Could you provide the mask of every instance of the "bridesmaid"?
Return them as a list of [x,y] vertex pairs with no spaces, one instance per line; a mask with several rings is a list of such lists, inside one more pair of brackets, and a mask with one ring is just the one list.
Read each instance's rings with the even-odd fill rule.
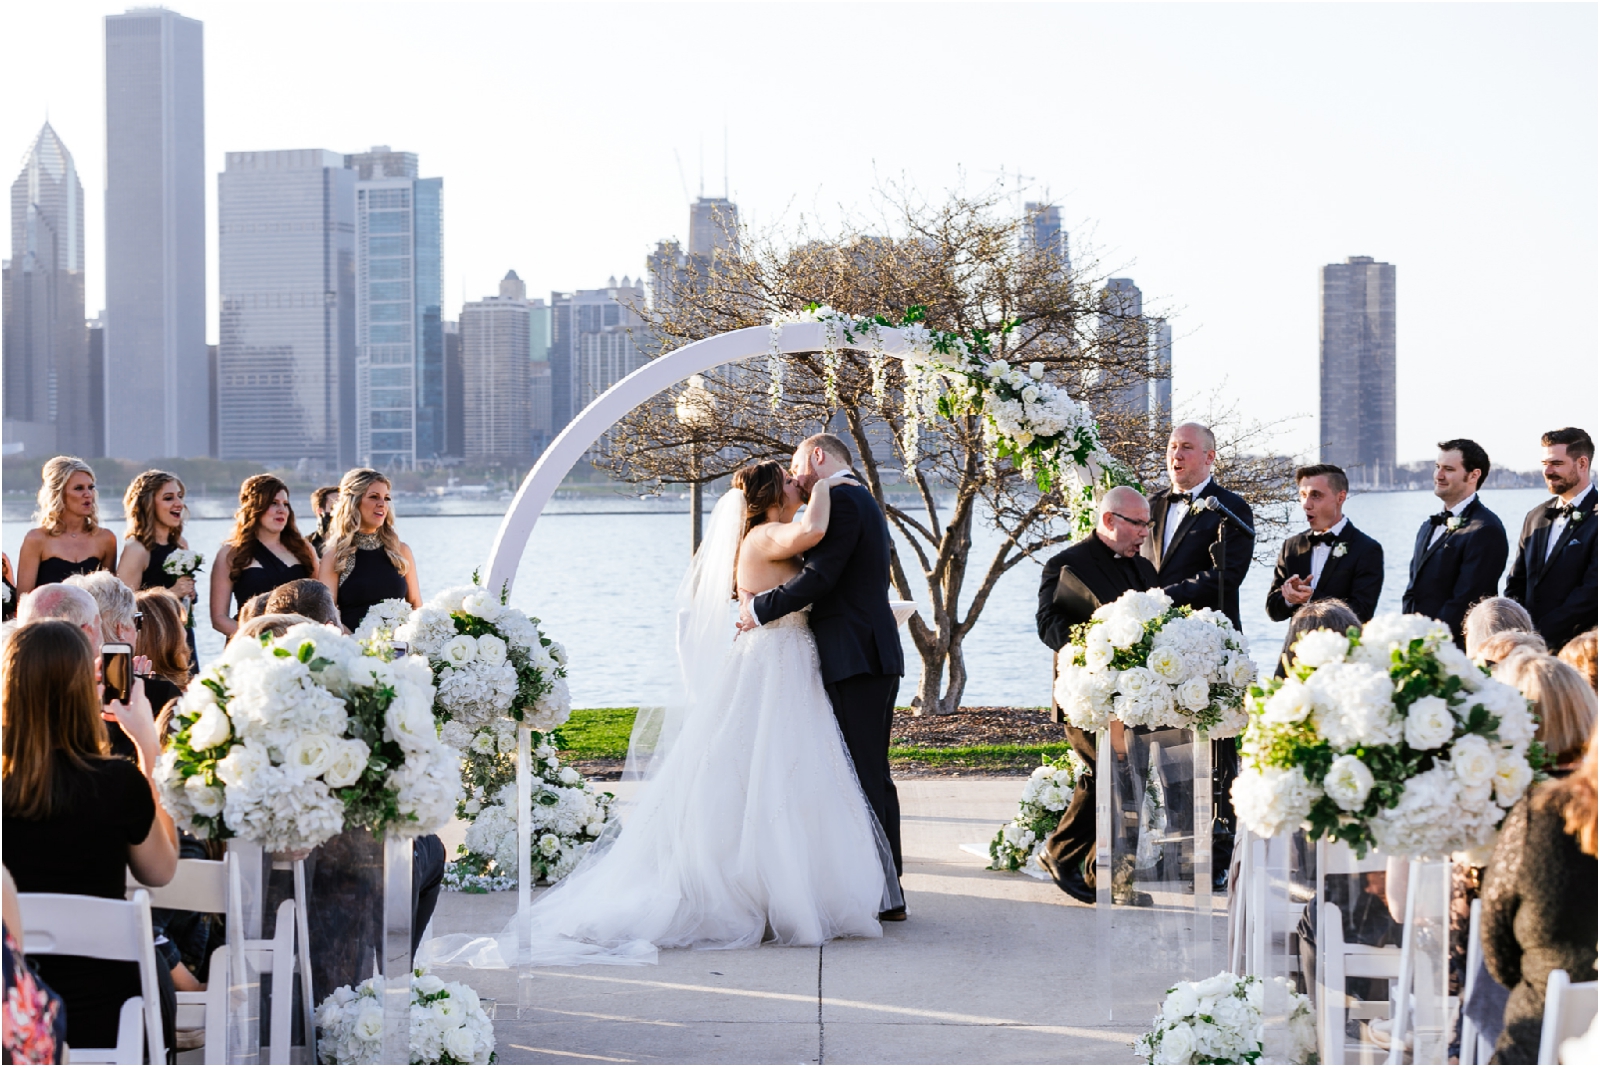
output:
[[340,483],[338,501],[317,576],[333,594],[343,625],[352,632],[358,628],[371,606],[385,599],[404,599],[414,607],[421,607],[420,588],[412,550],[398,539],[394,526],[390,481],[379,471],[363,468],[347,472]]
[[151,469],[139,475],[130,483],[123,500],[126,523],[121,561],[118,566],[118,576],[136,594],[146,589],[163,588],[170,589],[182,604],[191,665],[197,665],[193,607],[196,602],[196,586],[192,575],[176,576],[164,571],[164,564],[174,550],[190,548],[182,533],[186,510],[184,483],[176,474]]
[[115,534],[99,526],[97,494],[94,471],[78,457],[56,456],[44,465],[35,519],[38,525],[25,534],[19,555],[16,587],[18,595],[25,595],[41,585],[57,583],[74,574],[87,574],[101,569],[116,571],[117,544]]
[[260,593],[268,593],[286,582],[313,577],[317,569],[317,557],[296,527],[287,485],[271,474],[252,475],[241,486],[234,528],[222,544],[212,565],[210,603],[212,627],[229,638],[237,629],[237,608],[229,615],[230,599],[241,605]]

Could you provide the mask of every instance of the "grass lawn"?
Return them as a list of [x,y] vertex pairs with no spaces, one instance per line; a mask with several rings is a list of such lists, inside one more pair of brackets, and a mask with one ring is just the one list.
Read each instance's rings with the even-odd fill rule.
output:
[[[1058,755],[1071,747],[1063,740],[1052,744],[988,744],[946,747],[919,745],[893,745],[889,753],[892,762],[901,765],[915,765],[921,768],[972,771],[990,770],[1026,773],[1039,764],[1045,755]],[[622,760],[626,758],[628,741],[636,711],[634,707],[573,710],[570,720],[556,731],[557,746],[567,758],[577,760]]]

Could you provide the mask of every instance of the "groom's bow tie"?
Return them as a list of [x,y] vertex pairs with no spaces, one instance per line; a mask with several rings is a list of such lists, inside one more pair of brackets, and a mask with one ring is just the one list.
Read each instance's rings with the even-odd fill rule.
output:
[[1429,517],[1430,526],[1435,527],[1447,523],[1452,517],[1452,513],[1448,510],[1444,510]]
[[1330,531],[1326,531],[1319,533],[1314,532],[1310,534],[1309,540],[1311,545],[1316,546],[1330,546],[1334,544],[1336,540],[1336,535]]
[[1574,506],[1571,502],[1563,504],[1550,506],[1545,509],[1545,516],[1548,521],[1553,521],[1559,517],[1564,517],[1570,521]]

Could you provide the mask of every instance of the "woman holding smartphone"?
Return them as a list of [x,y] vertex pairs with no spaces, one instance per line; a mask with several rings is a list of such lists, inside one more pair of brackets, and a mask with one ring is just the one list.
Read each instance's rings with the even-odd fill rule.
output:
[[420,587],[412,550],[399,540],[394,525],[390,482],[380,471],[363,468],[350,471],[341,480],[338,501],[328,535],[327,546],[317,576],[332,593],[344,627],[354,632],[372,606],[386,599],[404,599],[414,607],[421,606]]
[[101,569],[115,571],[117,550],[115,534],[99,526],[95,473],[81,458],[58,455],[44,464],[34,519],[38,525],[24,536],[19,556],[16,586],[18,595],[25,595],[41,585],[57,583],[74,574],[86,574]]
[[282,481],[269,474],[251,476],[241,486],[234,528],[219,550],[212,567],[210,609],[213,628],[228,637],[237,630],[237,609],[229,615],[230,600],[240,605],[287,582],[312,577],[317,571],[317,557],[296,526],[288,489]]

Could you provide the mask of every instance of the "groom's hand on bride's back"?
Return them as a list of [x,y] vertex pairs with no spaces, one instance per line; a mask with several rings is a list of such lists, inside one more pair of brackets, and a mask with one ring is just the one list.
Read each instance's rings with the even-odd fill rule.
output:
[[760,625],[754,616],[752,610],[753,594],[745,589],[739,589],[740,613],[737,628],[739,634],[751,631]]

